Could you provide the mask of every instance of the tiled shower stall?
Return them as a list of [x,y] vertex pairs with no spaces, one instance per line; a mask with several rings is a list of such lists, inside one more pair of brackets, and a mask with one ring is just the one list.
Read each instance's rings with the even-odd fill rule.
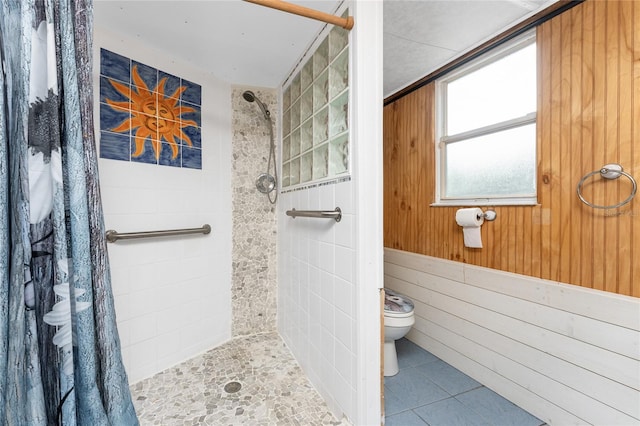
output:
[[[361,419],[378,417],[375,407],[379,404],[378,313],[378,288],[382,283],[381,264],[372,269],[357,259],[382,251],[381,237],[361,229],[370,224],[358,220],[356,205],[381,208],[381,200],[374,197],[357,198],[359,188],[376,188],[362,183],[377,179],[372,170],[360,167],[360,174],[354,172],[358,162],[373,164],[378,151],[369,149],[361,159],[354,157],[360,132],[374,135],[377,126],[361,125],[367,119],[366,108],[373,108],[382,93],[367,89],[362,99],[358,98],[353,62],[372,60],[371,49],[365,49],[365,32],[381,28],[381,8],[373,4],[361,7],[372,15],[351,32],[326,26],[284,84],[282,89],[232,85],[216,78],[211,72],[169,56],[138,39],[109,32],[109,24],[96,17],[94,39],[95,52],[102,48],[198,84],[201,88],[201,169],[192,169],[100,159],[101,187],[107,228],[123,232],[199,227],[209,222],[212,234],[109,244],[117,320],[129,382],[135,383],[217,347],[223,352],[236,337],[280,334],[304,374],[338,418]],[[269,129],[257,106],[242,99],[243,90],[251,90],[272,111],[282,192],[275,206],[254,188],[257,175],[266,171],[269,148]],[[332,209],[341,207],[342,222],[288,218],[284,213],[291,209]],[[360,30],[362,48],[348,44]],[[362,80],[379,77],[361,67]],[[358,335],[363,331],[375,330],[374,339]],[[356,120],[353,114],[359,103],[365,106]],[[357,280],[369,277],[366,286],[357,286]],[[94,53],[94,69],[99,71],[98,54]],[[367,221],[380,220],[377,215],[367,215]],[[357,257],[357,246],[366,247]],[[99,88],[98,73],[94,81]]]

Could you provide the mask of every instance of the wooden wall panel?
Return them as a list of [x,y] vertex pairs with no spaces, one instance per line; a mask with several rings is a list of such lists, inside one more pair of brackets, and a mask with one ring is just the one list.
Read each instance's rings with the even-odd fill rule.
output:
[[[634,4],[632,15],[632,22],[637,23],[632,26],[631,32],[633,36],[633,55],[634,61],[633,65],[632,86],[632,115],[631,130],[632,139],[631,148],[632,162],[635,166],[631,173],[635,173],[634,177],[640,170],[640,121],[636,118],[640,116],[640,62],[638,52],[640,52],[640,24],[640,7]],[[640,282],[640,263],[638,260],[640,257],[640,247],[636,244],[632,244],[628,255],[631,260],[631,283],[636,283]],[[631,215],[635,227],[631,226],[629,237],[631,241],[638,241],[640,238],[640,226],[637,225],[637,211],[638,201],[634,201],[636,206],[635,215]],[[631,293],[637,296],[639,292],[636,286],[632,285]]]
[[[385,240],[397,248],[405,250],[409,249],[426,250],[429,244],[427,238],[431,237],[432,224],[423,220],[423,216],[428,213],[429,198],[435,184],[433,175],[434,161],[433,156],[424,155],[426,145],[433,146],[433,139],[428,137],[433,133],[433,93],[421,93],[404,97],[389,107],[394,113],[384,115],[384,161],[385,170],[397,170],[384,178],[384,191],[385,195],[384,212],[385,218],[391,226],[384,226],[387,231],[393,230],[393,233],[385,233]],[[411,119],[407,120],[407,114],[411,115]]]
[[[384,133],[385,247],[393,248],[611,292],[640,297],[640,196],[621,208],[605,210],[591,208],[580,202],[575,192],[576,184],[586,174],[608,163],[619,162],[627,172],[640,180],[640,2],[588,0],[538,27],[539,88],[538,103],[538,206],[496,206],[497,220],[482,227],[483,249],[468,249],[463,246],[461,229],[455,223],[455,207],[431,207],[435,194],[434,101],[435,87],[429,84],[386,106],[384,112]],[[631,185],[624,177],[614,181],[604,180],[595,176],[584,185],[584,196],[596,204],[615,204],[628,196]]]

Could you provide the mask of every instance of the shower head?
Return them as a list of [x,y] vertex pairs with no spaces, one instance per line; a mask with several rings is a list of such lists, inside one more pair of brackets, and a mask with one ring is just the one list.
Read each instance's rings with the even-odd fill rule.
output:
[[254,102],[255,98],[255,94],[251,91],[245,91],[242,96],[243,96],[244,99],[249,102]]
[[242,96],[246,101],[251,102],[256,102],[262,111],[265,117],[265,119],[270,121],[270,113],[265,104],[260,101],[255,95],[252,91],[245,91]]

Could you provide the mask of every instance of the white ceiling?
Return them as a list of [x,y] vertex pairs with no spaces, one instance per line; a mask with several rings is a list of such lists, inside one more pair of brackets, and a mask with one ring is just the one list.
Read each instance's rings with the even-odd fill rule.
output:
[[512,26],[517,22],[529,16],[534,12],[554,2],[546,0],[412,0],[384,0],[384,91],[385,97],[431,73],[460,55]]
[[[151,46],[203,69],[207,69],[218,78],[233,84],[263,87],[276,87],[282,82],[322,28],[323,23],[239,0],[174,1],[150,0],[128,1],[94,0],[94,23],[110,31],[138,38]],[[384,0],[384,91],[385,97],[439,68],[450,60],[556,0]],[[335,0],[290,1],[290,2],[332,14],[340,2]]]

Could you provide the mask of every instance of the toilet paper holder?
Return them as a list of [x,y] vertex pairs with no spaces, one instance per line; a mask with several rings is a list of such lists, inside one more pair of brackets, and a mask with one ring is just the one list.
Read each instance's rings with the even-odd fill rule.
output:
[[477,219],[483,218],[487,221],[493,221],[496,219],[497,215],[497,213],[493,210],[488,210],[481,214],[478,214]]

